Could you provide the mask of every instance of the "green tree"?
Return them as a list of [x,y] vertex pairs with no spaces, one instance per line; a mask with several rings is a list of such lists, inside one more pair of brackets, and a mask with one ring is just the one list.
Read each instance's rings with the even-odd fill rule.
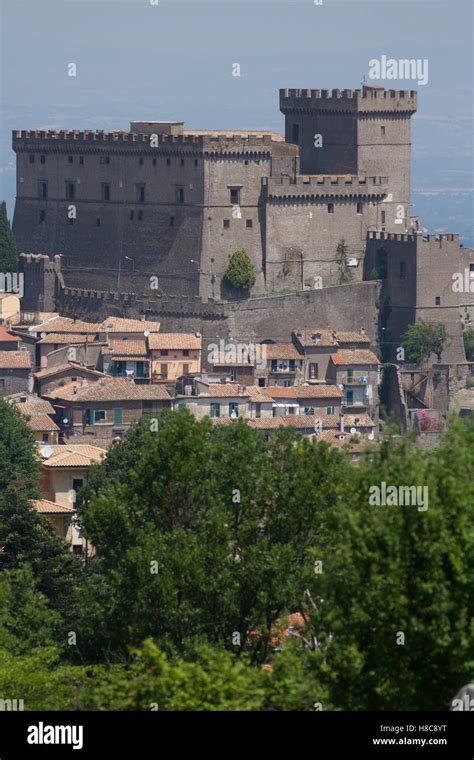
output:
[[[349,477],[350,465],[342,454],[324,445],[316,445],[287,430],[276,433],[269,442],[241,420],[225,427],[213,427],[208,419],[198,422],[187,411],[162,414],[156,433],[145,420],[140,423],[130,464],[107,481],[96,471],[94,476],[98,489],[82,507],[82,527],[96,549],[98,570],[108,579],[113,607],[106,626],[115,642],[138,644],[147,637],[158,637],[161,645],[183,653],[192,642],[205,641],[239,652],[251,649],[254,659],[262,662],[268,655],[272,623],[302,596],[306,577],[311,573],[315,547],[327,539],[324,514],[338,503],[342,483]],[[114,450],[113,457],[127,457]]]
[[234,287],[250,290],[255,285],[256,279],[255,269],[247,253],[243,250],[237,250],[231,257],[227,268],[224,274],[224,280]]
[[402,345],[406,352],[406,356],[409,361],[415,362],[421,364],[429,359],[432,352],[437,356],[438,361],[441,361],[441,356],[444,349],[448,342],[448,337],[446,326],[441,323],[427,323],[421,320],[409,326],[402,338]]
[[[474,664],[474,593],[471,580],[474,570],[474,483],[472,477],[474,462],[474,426],[454,421],[442,446],[424,455],[406,439],[401,443],[386,441],[358,467],[352,492],[347,494],[346,507],[329,513],[330,530],[338,535],[337,545],[322,552],[324,572],[314,577],[309,587],[315,606],[308,605],[312,633],[318,637],[318,650],[306,655],[305,675],[313,682],[315,691],[327,691],[329,704],[339,709],[444,710],[458,688],[472,679]],[[415,505],[371,505],[369,498],[373,486],[380,486],[383,481],[396,487],[416,485],[427,489],[427,510]]]
[[27,563],[31,568],[38,591],[46,596],[52,607],[64,616],[64,626],[72,614],[74,599],[74,589],[79,577],[80,563],[71,553],[65,541],[58,536],[47,519],[35,511],[32,500],[40,497],[38,484],[40,469],[34,437],[23,416],[14,405],[0,398],[0,544],[2,548],[0,555],[0,570],[17,569]]
[[344,238],[338,243],[336,250],[337,255],[336,258],[338,264],[339,274],[339,278],[338,280],[339,284],[343,284],[352,281],[352,272],[348,264],[348,248]]
[[18,258],[15,241],[7,215],[6,202],[0,203],[0,273],[16,272],[18,269]]
[[463,337],[464,345],[466,356],[467,361],[474,361],[474,329],[470,328],[463,332]]

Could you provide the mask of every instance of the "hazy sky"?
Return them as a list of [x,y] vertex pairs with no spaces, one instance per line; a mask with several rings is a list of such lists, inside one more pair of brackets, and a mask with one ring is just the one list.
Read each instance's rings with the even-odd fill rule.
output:
[[[414,187],[470,190],[471,199],[473,184],[473,4],[471,0],[326,0],[319,6],[312,0],[160,0],[156,6],[149,0],[63,0],[55,3],[38,0],[1,0],[1,77],[2,109],[0,155],[2,194],[12,204],[14,193],[14,157],[10,147],[12,128],[82,128],[127,129],[130,119],[181,119],[191,128],[271,128],[282,132],[283,118],[278,109],[279,87],[356,88],[368,73],[370,60],[384,55],[394,58],[429,59],[429,84],[395,80],[379,82],[387,87],[419,90],[419,112],[413,121]],[[77,65],[77,77],[68,77],[67,64]],[[241,65],[241,77],[232,77],[232,63]]]

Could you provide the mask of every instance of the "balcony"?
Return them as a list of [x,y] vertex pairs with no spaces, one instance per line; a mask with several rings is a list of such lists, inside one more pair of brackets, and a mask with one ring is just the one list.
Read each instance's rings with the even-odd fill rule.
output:
[[368,375],[359,374],[354,376],[347,375],[343,375],[340,382],[344,385],[351,386],[366,386],[368,383]]
[[353,399],[355,400],[342,399],[341,404],[344,407],[354,407],[365,408],[369,407],[370,403],[368,399],[364,398],[365,399]]

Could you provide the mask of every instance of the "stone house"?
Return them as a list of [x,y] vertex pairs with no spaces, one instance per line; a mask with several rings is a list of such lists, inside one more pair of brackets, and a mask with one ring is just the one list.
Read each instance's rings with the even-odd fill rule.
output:
[[29,352],[24,350],[7,350],[5,351],[0,351],[0,394],[6,395],[16,393],[28,392],[31,387],[31,380],[30,376],[31,368],[31,360]]

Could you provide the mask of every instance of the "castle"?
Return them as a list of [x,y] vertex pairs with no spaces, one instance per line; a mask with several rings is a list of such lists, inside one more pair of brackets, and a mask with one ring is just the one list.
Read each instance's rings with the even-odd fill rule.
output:
[[[408,325],[420,318],[446,323],[450,339],[442,360],[451,363],[466,362],[461,331],[470,325],[474,301],[474,251],[461,247],[458,235],[423,235],[410,211],[411,117],[417,109],[417,93],[365,86],[360,90],[280,90],[280,108],[285,117],[285,137],[266,131],[189,131],[182,122],[132,122],[130,132],[13,132],[13,147],[17,155],[17,195],[13,227],[19,250],[36,254],[20,257],[25,279],[24,310],[53,310],[94,320],[113,313],[161,319],[167,330],[200,330],[205,338],[230,337],[241,340],[284,340],[289,328],[317,325],[343,330],[364,328],[372,340],[384,344],[386,358],[396,361],[401,338]],[[223,278],[231,254],[243,248],[253,261],[257,277],[251,299],[238,300]],[[345,261],[355,285],[341,285],[340,241],[345,240]],[[467,287],[453,288],[453,278],[462,278]]]
[[243,248],[251,258],[257,275],[255,294],[336,284],[340,273],[336,247],[344,238],[354,279],[361,279],[367,231],[407,232],[410,227],[410,118],[416,110],[417,93],[364,86],[361,90],[280,90],[280,108],[285,117],[285,139],[272,132],[185,131],[183,122],[131,122],[130,132],[13,132],[13,148],[17,156],[17,193],[13,229],[20,251],[62,255],[62,270],[71,286],[88,286],[91,281],[100,289],[147,292],[152,278],[160,293],[218,298],[230,296],[221,280],[232,254]]

